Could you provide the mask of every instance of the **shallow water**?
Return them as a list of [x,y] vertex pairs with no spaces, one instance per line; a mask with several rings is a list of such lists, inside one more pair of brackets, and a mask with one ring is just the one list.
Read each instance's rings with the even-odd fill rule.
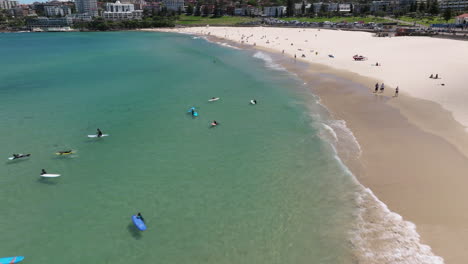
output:
[[[320,136],[322,124],[309,113],[313,96],[301,90],[301,81],[285,71],[269,67],[251,52],[223,47],[189,36],[135,32],[113,32],[109,33],[25,34],[4,34],[0,36],[2,55],[0,62],[0,133],[4,163],[0,165],[0,203],[1,257],[23,255],[28,263],[229,263],[353,263],[349,243],[349,231],[354,223],[356,184],[337,159],[331,146]],[[130,216],[140,211],[146,219],[148,230],[140,233],[133,227]],[[63,174],[59,179],[43,179],[38,176],[43,167],[47,172]],[[29,160],[7,161],[12,153],[31,153]],[[88,139],[86,135],[95,133],[97,128],[111,135],[107,138]],[[54,152],[68,149],[77,150],[74,155],[59,157]],[[194,119],[187,114],[187,108],[196,106],[200,116]],[[254,97],[259,103],[255,107],[247,103]],[[222,98],[215,103],[206,101],[213,96]],[[212,119],[221,124],[210,129]]]

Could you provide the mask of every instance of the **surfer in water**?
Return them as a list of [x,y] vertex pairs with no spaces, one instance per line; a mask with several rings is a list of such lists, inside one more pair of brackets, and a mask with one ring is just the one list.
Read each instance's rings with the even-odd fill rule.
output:
[[102,137],[103,134],[101,130],[98,128],[97,131],[97,137]]
[[41,175],[47,174],[48,173],[44,170],[46,169],[42,169],[41,171]]
[[192,116],[195,116],[195,109],[193,108],[192,107],[190,111]]
[[137,214],[137,218],[142,220],[144,223],[145,221],[140,212]]
[[28,157],[32,154],[13,154],[13,159],[18,159],[21,158]]
[[218,125],[219,123],[215,120],[211,123],[211,127],[214,127]]
[[70,154],[72,153],[72,150],[68,150],[66,151],[59,151],[58,153],[59,155]]

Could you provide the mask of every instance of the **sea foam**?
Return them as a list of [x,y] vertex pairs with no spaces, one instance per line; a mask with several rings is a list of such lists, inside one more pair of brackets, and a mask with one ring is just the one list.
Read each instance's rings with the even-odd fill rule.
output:
[[255,58],[260,59],[264,61],[266,66],[271,69],[282,71],[286,71],[286,69],[280,65],[274,62],[273,58],[264,52],[258,51],[252,56]]

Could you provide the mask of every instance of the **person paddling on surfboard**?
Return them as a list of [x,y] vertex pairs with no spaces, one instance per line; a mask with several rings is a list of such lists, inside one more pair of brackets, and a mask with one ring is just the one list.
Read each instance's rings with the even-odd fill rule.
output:
[[20,155],[18,154],[13,154],[12,157],[13,155],[13,159],[21,158],[20,157]]
[[144,223],[145,221],[140,212],[137,214],[137,218],[142,220]]
[[47,173],[44,168],[43,170],[42,168],[41,175],[47,174]]
[[72,150],[68,150],[66,151],[59,151],[58,153],[59,155],[70,154],[72,153]]
[[97,137],[102,137],[103,134],[101,130],[98,128],[97,131]]
[[211,127],[214,127],[218,125],[219,123],[215,120],[211,123]]

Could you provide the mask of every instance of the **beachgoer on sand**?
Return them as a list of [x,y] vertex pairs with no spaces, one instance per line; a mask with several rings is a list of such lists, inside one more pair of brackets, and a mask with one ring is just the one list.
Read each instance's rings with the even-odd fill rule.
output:
[[374,93],[377,93],[379,88],[379,83],[376,83],[375,85],[375,89]]
[[434,78],[432,73],[429,78]]
[[438,79],[438,74],[436,74],[435,77],[435,79]]
[[384,83],[382,83],[380,89],[380,93],[383,93],[384,91]]
[[394,97],[397,97],[399,92],[399,87],[397,86],[395,90],[395,94]]

